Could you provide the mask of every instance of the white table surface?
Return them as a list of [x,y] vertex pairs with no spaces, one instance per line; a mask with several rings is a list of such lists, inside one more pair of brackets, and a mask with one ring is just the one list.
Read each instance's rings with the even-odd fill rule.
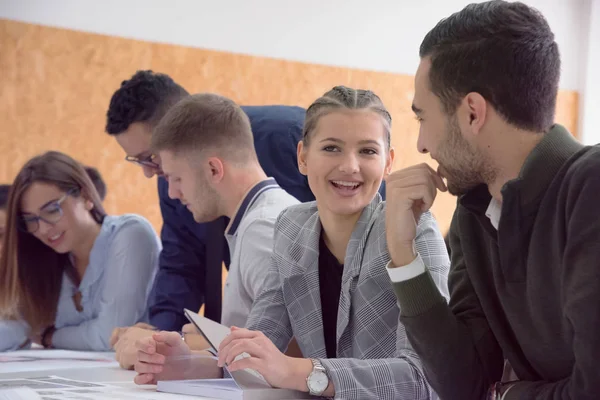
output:
[[[42,370],[10,373],[0,373],[0,379],[37,378],[49,376],[56,376],[68,379],[83,381],[94,383],[103,383],[122,388],[125,392],[134,393],[148,399],[179,399],[183,398],[188,399],[206,399],[202,397],[179,395],[157,392],[155,385],[147,385],[141,386],[137,385],[132,381],[137,372],[129,370],[124,370],[117,366],[103,366],[99,367],[93,367],[74,369],[67,368],[63,369]],[[97,353],[104,356],[107,353]]]

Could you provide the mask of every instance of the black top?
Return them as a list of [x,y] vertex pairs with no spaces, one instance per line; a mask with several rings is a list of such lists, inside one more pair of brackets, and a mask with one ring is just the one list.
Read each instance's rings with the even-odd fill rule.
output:
[[339,263],[335,256],[331,252],[326,245],[322,234],[321,233],[319,248],[319,284],[323,324],[324,339],[326,348],[327,358],[336,358],[337,354],[337,343],[336,336],[337,318],[343,270],[344,265]]

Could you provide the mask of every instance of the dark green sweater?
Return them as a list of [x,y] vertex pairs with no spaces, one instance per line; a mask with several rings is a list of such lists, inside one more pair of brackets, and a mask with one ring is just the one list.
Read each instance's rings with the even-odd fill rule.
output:
[[483,399],[490,385],[501,379],[504,358],[508,359],[521,381],[508,392],[506,399],[600,399],[600,146],[585,147],[574,140],[562,126],[555,125],[529,155],[518,178],[507,183],[502,190],[503,201],[500,224],[497,232],[484,214],[492,197],[484,184],[460,198],[450,229],[452,261],[449,277],[450,301],[448,305],[427,273],[395,285],[402,312],[401,320],[416,351],[420,356],[431,385],[444,400]]

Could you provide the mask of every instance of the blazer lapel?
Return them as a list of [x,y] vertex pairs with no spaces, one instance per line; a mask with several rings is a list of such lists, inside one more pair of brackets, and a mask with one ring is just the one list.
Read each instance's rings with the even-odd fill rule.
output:
[[373,200],[363,211],[356,225],[349,241],[346,253],[341,289],[337,320],[337,349],[338,357],[344,357],[343,352],[351,348],[351,342],[350,331],[347,329],[351,315],[351,295],[356,287],[358,277],[361,271],[364,253],[365,248],[369,234],[375,220],[374,216],[375,212],[382,200],[379,194],[377,194]]
[[291,294],[289,299],[294,306],[289,308],[289,312],[293,314],[290,319],[295,322],[295,337],[305,357],[322,358],[327,357],[324,339],[320,294],[318,265],[319,257],[319,242],[321,231],[321,225],[317,212],[310,217],[302,229],[296,241],[291,245],[289,253],[295,261],[286,287]]

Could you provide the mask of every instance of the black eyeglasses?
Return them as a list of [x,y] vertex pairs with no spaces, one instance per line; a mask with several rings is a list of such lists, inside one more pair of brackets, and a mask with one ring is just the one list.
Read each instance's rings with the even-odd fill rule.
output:
[[143,158],[139,158],[134,156],[126,156],[125,159],[126,161],[134,163],[138,165],[158,169],[160,168],[160,165],[154,161],[152,161],[156,158],[156,154],[151,154],[148,156]]
[[41,209],[39,215],[33,215],[29,214],[21,216],[19,227],[22,231],[29,233],[35,233],[39,228],[39,221],[41,220],[52,225],[58,223],[63,216],[62,204],[68,196],[72,195],[78,191],[78,189],[71,189],[60,198],[54,202],[48,204]]

